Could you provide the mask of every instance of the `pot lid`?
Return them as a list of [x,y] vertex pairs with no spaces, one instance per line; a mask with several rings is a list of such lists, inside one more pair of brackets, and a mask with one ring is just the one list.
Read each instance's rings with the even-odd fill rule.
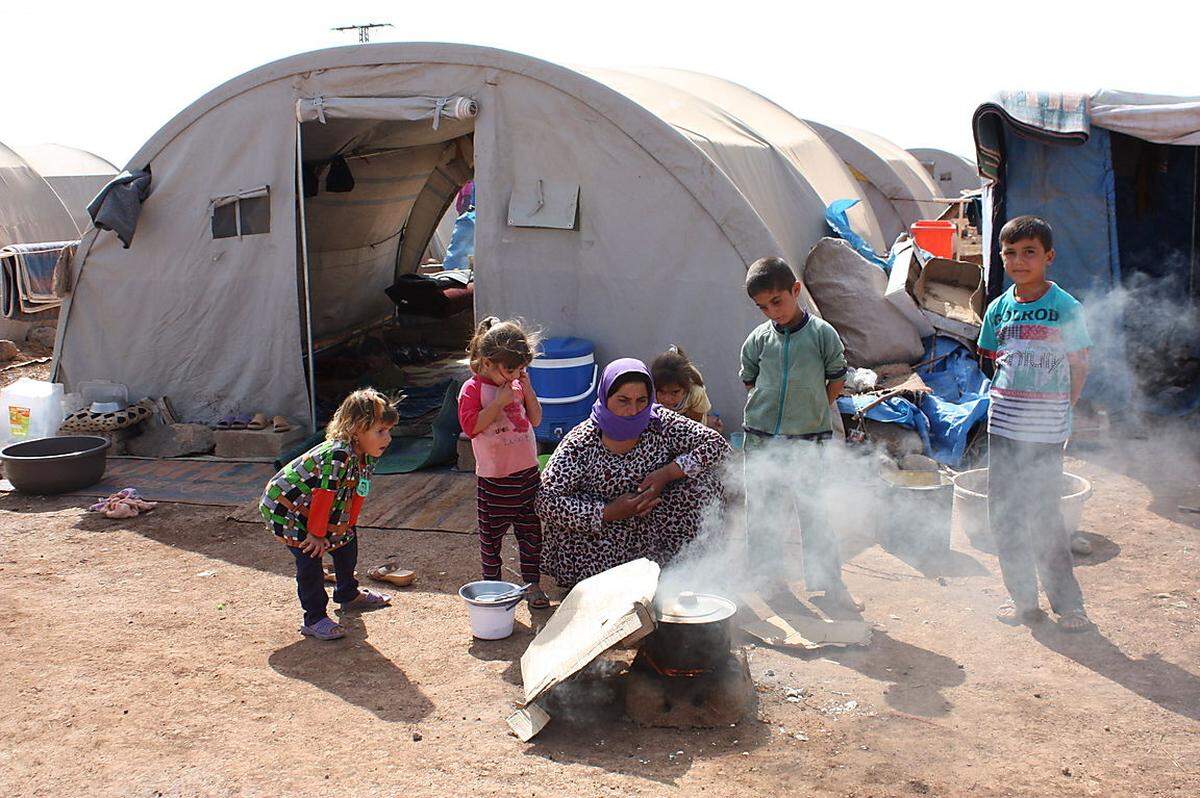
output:
[[657,606],[658,620],[668,623],[699,624],[719,621],[729,618],[737,611],[737,605],[732,601],[719,595],[698,593],[690,591],[684,591],[661,600]]

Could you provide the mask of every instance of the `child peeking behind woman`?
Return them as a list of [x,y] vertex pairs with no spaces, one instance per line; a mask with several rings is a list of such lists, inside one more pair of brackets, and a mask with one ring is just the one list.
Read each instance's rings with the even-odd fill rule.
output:
[[259,509],[270,530],[288,546],[295,560],[297,591],[305,615],[300,633],[325,641],[344,637],[345,629],[326,615],[328,601],[321,562],[324,553],[330,552],[337,578],[333,597],[342,611],[383,607],[390,603],[390,596],[359,588],[355,575],[358,553],[356,524],[365,498],[368,494],[375,463],[391,442],[390,430],[399,419],[396,411],[383,394],[371,388],[351,393],[341,404],[327,428],[326,440],[287,464],[267,483]]
[[481,322],[467,348],[473,377],[463,385],[459,395],[459,418],[463,431],[471,438],[478,482],[477,499],[482,576],[486,580],[499,580],[501,575],[501,545],[504,534],[511,524],[517,541],[522,579],[534,586],[527,595],[532,608],[546,608],[550,602],[540,586],[541,526],[533,505],[540,482],[534,429],[541,421],[542,411],[526,369],[534,358],[537,339],[516,321],[500,321],[491,317]]
[[723,426],[718,416],[711,413],[712,408],[705,389],[702,375],[683,350],[676,345],[672,345],[668,350],[654,359],[650,368],[653,381],[656,388],[656,401],[663,406],[718,431],[722,430]]

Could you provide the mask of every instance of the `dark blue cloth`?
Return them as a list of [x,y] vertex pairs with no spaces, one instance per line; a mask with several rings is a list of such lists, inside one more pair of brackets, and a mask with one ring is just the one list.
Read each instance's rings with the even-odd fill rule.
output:
[[[314,558],[295,547],[288,547],[296,560],[297,593],[304,612],[304,625],[311,626],[327,616],[326,610],[329,599],[326,591],[321,558]],[[354,575],[358,557],[358,543],[357,537],[330,553],[337,579],[333,597],[337,603],[346,603],[358,597],[358,583]]]

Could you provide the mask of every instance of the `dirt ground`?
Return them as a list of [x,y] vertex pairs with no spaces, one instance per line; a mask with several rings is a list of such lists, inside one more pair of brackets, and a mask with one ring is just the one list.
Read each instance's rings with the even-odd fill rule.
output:
[[520,695],[518,659],[541,621],[520,608],[516,634],[500,642],[472,641],[456,590],[478,567],[472,537],[439,533],[363,532],[361,560],[365,567],[392,553],[419,569],[420,579],[386,610],[343,618],[351,633],[336,644],[300,639],[290,556],[259,527],[227,521],[228,510],[164,504],[151,516],[113,522],[87,514],[79,500],[0,496],[0,676],[6,707],[0,718],[0,793],[5,796],[444,796],[749,795],[1194,796],[1200,793],[1200,606],[1199,515],[1178,508],[1200,505],[1200,467],[1193,456],[1168,456],[1151,440],[1118,440],[1070,459],[1068,466],[1096,484],[1082,524],[1097,550],[1076,569],[1099,631],[1083,635],[1000,625],[992,616],[1003,595],[995,559],[956,531],[951,555],[936,563],[907,563],[865,540],[847,540],[847,582],[868,604],[864,617],[878,626],[870,648],[804,655],[746,645],[757,692],[757,711],[735,727],[682,732],[634,727],[604,695],[555,720],[529,745],[511,737],[504,722]]

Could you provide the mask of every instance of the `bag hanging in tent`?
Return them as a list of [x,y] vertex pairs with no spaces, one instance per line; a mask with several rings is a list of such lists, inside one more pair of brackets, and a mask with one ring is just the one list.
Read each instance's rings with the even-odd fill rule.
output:
[[346,193],[352,191],[355,186],[355,180],[345,158],[341,156],[337,156],[331,161],[329,171],[326,178],[326,190],[332,193]]

